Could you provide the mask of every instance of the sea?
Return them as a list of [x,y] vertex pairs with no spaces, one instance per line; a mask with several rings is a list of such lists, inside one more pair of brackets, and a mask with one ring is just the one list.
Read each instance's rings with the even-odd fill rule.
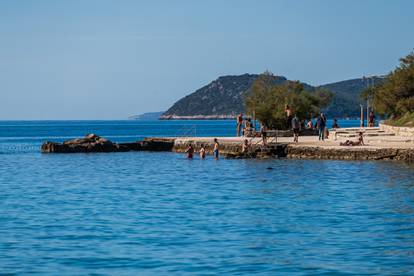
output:
[[[164,152],[139,152],[72,154],[41,154],[40,147],[44,141],[62,141],[94,133],[116,142],[135,141],[150,136],[207,136],[212,137],[235,136],[234,121],[0,121],[0,275],[278,275],[414,275],[414,165],[393,161],[276,160],[215,160],[209,155],[206,160],[187,160],[183,154]],[[340,126],[359,126],[359,121],[339,120]]]

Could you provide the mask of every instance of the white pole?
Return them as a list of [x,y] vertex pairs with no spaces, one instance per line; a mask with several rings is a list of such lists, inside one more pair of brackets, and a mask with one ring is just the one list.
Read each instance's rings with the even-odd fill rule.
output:
[[[373,77],[372,80],[372,87],[376,86],[375,85],[375,77]],[[371,109],[374,113],[373,107],[372,105]],[[371,97],[371,103],[373,99]]]
[[[366,112],[367,124],[367,128],[369,125],[368,126],[369,114],[369,96],[367,96],[367,103]],[[369,77],[367,80],[367,88],[371,87],[369,85]]]

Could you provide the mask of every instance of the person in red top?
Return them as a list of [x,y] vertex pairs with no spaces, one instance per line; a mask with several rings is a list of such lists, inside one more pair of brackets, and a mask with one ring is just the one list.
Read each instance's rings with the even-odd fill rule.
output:
[[190,144],[186,151],[187,155],[188,160],[189,159],[192,159],[193,157],[194,152],[194,148],[193,148],[192,144]]

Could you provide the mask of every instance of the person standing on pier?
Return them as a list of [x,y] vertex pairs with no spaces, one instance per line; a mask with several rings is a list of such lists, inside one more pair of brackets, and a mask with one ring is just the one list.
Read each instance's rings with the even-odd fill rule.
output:
[[263,146],[266,147],[267,143],[267,129],[266,124],[262,122],[261,125],[260,131],[262,139]]
[[216,160],[220,159],[219,158],[219,144],[217,138],[214,138],[214,142],[213,155]]
[[285,106],[286,120],[286,124],[289,129],[291,125],[292,115],[292,110],[289,105],[286,104]]
[[316,123],[319,133],[319,140],[325,141],[324,140],[325,131],[326,123],[326,118],[324,114],[322,113],[321,113],[317,120],[317,125]]
[[313,125],[312,118],[311,118],[307,121],[306,128],[312,130],[313,129]]
[[373,112],[374,111],[370,111],[368,121],[368,127],[374,127],[375,123],[375,116]]
[[243,122],[243,115],[241,112],[237,117],[237,136],[240,137],[241,135],[241,130]]
[[291,121],[292,128],[294,136],[294,142],[298,142],[299,133],[300,129],[300,122],[298,118],[295,114]]
[[324,139],[328,139],[329,137],[329,130],[327,126],[326,127],[327,123],[327,119],[325,114],[323,113],[322,112],[322,116],[325,123],[325,127],[323,133],[323,137]]
[[337,122],[337,121],[336,117],[333,121],[333,123],[332,128],[335,129],[340,128]]

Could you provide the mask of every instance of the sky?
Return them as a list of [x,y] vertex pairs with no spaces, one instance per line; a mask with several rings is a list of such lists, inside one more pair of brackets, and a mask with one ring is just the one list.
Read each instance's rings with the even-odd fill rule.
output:
[[408,0],[293,0],[250,0],[174,0],[123,1],[93,0],[0,0],[0,120],[36,120],[125,119],[132,115],[154,111],[165,111],[177,100],[223,75],[236,75],[246,73],[259,73],[269,70],[275,74],[316,85],[371,75],[388,74],[398,63],[399,58],[408,54],[414,47],[414,1]]

